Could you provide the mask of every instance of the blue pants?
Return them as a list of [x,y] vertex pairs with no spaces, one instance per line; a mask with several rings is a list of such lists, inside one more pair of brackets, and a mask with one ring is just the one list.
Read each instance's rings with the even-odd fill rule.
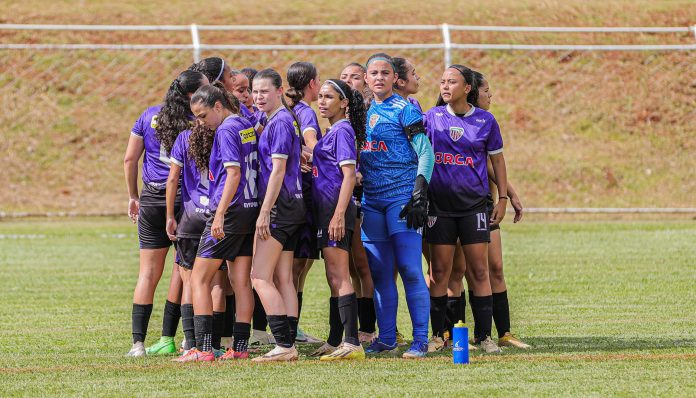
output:
[[396,340],[396,321],[398,302],[398,294],[394,276],[395,264],[403,282],[413,328],[413,338],[415,342],[427,343],[430,306],[430,295],[423,275],[422,264],[422,235],[420,230],[408,229],[405,219],[400,219],[398,215],[410,198],[380,199],[365,198],[363,205],[362,239],[367,253],[370,270],[375,288],[374,299],[380,340],[386,344],[393,345]]

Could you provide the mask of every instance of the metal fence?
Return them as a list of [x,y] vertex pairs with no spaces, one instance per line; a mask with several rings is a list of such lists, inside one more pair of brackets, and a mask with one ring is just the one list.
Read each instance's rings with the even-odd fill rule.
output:
[[[284,72],[293,61],[304,60],[316,63],[322,78],[337,76],[343,66],[353,61],[364,62],[373,51],[388,51],[412,60],[422,80],[418,97],[425,107],[433,106],[443,65],[465,63],[489,76],[495,94],[493,111],[502,124],[512,177],[524,182],[525,202],[540,212],[644,212],[658,207],[660,212],[696,212],[692,195],[696,190],[696,132],[696,26],[607,28],[468,26],[452,25],[206,26],[202,25],[162,26],[24,25],[0,24],[0,83],[3,87],[0,120],[4,132],[0,147],[11,172],[0,175],[0,184],[23,195],[1,196],[0,216],[60,211],[64,214],[108,214],[122,209],[123,185],[119,166],[124,146],[114,147],[114,142],[125,143],[132,123],[145,107],[161,101],[169,80],[200,57],[221,56],[236,67],[272,67]],[[605,146],[588,145],[600,137],[608,142]],[[4,208],[18,209],[17,213],[2,213]],[[624,161],[617,166],[611,160],[619,157]],[[669,130],[670,140],[659,139]]]

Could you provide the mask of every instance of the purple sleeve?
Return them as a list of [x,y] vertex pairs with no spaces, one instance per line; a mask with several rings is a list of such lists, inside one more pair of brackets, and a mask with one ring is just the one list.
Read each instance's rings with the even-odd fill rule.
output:
[[316,115],[312,109],[308,107],[304,109],[304,111],[297,115],[301,126],[301,132],[303,136],[306,129],[310,128],[314,129],[317,135],[320,135],[321,130],[318,124],[318,120]]
[[348,129],[342,129],[337,131],[336,142],[336,160],[340,167],[341,166],[347,164],[356,164],[357,154],[354,133]]
[[292,151],[292,145],[293,139],[292,135],[294,130],[294,127],[282,121],[278,121],[278,123],[274,123],[269,130],[264,132],[264,134],[269,134],[270,141],[271,157],[274,158],[282,158],[287,159]]
[[486,143],[486,149],[490,155],[500,153],[503,151],[503,143],[501,134],[499,126],[495,118],[491,118],[491,128]]
[[428,137],[431,143],[433,142],[432,137],[432,129],[429,128],[430,122],[430,115],[433,112],[429,111],[423,115],[423,122],[426,136]]
[[407,106],[405,106],[400,115],[400,121],[402,126],[404,127],[412,125],[423,120],[423,115],[416,107],[409,103]]
[[219,147],[220,149],[221,158],[224,167],[241,167],[242,160],[242,153],[240,133],[235,129],[229,129],[224,131],[219,135],[220,139]]
[[132,129],[132,134],[140,137],[144,137],[144,134],[146,125],[144,120],[147,113],[143,113],[138,119],[135,123]]
[[188,136],[187,134],[182,133],[178,135],[178,136],[174,144],[170,153],[170,158],[171,162],[179,166],[179,167],[183,167],[185,159],[186,145],[185,141]]

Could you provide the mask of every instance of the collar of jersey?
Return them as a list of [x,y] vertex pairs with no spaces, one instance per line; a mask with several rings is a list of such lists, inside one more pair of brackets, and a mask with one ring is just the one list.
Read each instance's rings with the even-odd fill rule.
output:
[[[462,116],[463,117],[467,117],[472,115],[476,109],[473,105],[469,103],[470,109],[467,113]],[[457,116],[449,104],[447,104],[446,108],[447,112],[451,114],[453,116]]]
[[239,117],[239,115],[233,113],[231,114],[224,119],[222,123],[224,123],[229,119]]
[[393,92],[391,96],[388,97],[382,101],[378,101],[377,99],[374,99],[374,102],[378,104],[386,103],[386,102],[390,101],[393,97],[397,96],[402,97],[395,92]]
[[269,115],[267,117],[267,122],[271,122],[269,121],[278,113],[283,109],[284,109],[284,106],[281,104],[278,108]]
[[343,118],[337,121],[329,127],[327,131],[331,131],[332,128],[340,123],[344,122],[348,122],[350,121],[346,118]]

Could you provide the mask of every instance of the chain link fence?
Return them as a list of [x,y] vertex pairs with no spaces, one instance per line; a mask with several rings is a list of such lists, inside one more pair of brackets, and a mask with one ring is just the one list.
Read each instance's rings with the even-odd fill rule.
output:
[[[453,63],[462,63],[487,75],[494,95],[492,109],[503,129],[510,178],[529,207],[657,207],[696,208],[696,86],[696,50],[628,51],[584,50],[580,49],[540,50],[478,49],[451,45],[448,50],[441,45],[400,45],[401,35],[382,47],[390,54],[405,57],[415,64],[421,82],[417,97],[425,109],[434,105],[446,54]],[[0,145],[6,171],[0,174],[0,184],[6,188],[0,195],[0,212],[29,212],[66,211],[81,214],[122,212],[125,207],[122,157],[132,124],[146,107],[161,102],[172,79],[193,62],[192,49],[201,57],[221,56],[234,67],[274,68],[284,74],[291,63],[301,60],[315,63],[322,79],[337,77],[345,64],[364,61],[381,46],[354,46],[332,49],[330,44],[319,48],[265,49],[202,45],[195,49],[190,45],[95,48],[43,48],[5,45],[0,48],[0,82],[4,91],[0,98],[2,134]],[[357,32],[344,41],[363,42]]]

